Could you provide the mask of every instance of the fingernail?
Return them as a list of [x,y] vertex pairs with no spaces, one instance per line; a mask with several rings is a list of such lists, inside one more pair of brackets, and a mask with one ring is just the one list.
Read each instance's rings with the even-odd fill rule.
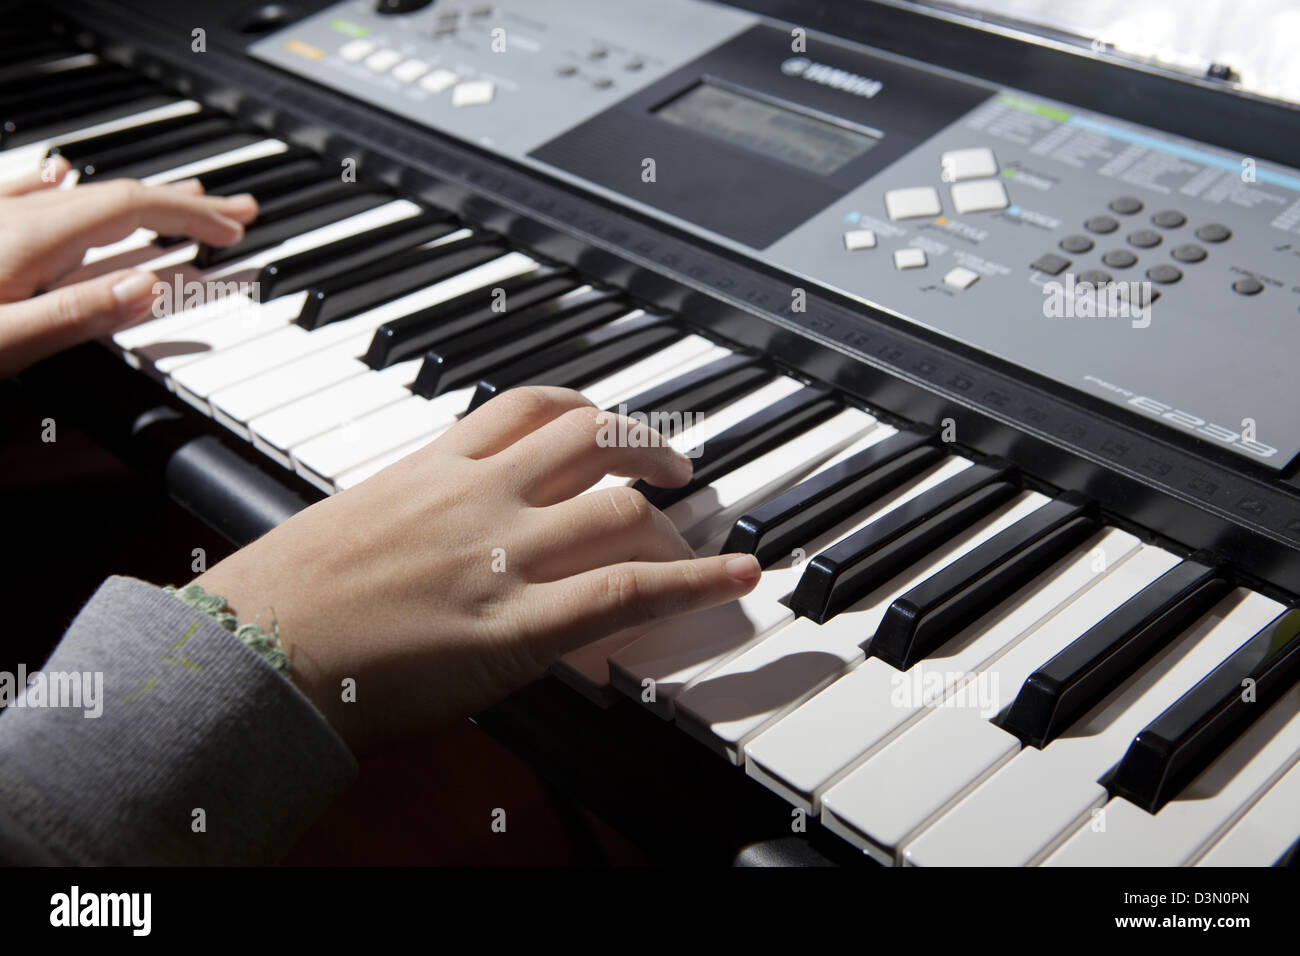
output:
[[203,188],[200,180],[196,178],[189,178],[171,183],[174,187],[191,188],[196,187]]
[[148,273],[140,272],[135,272],[119,281],[113,285],[111,291],[114,298],[120,305],[125,306],[141,303],[147,298],[152,298],[155,281],[154,276]]
[[730,576],[739,581],[747,582],[755,580],[761,575],[761,568],[755,556],[751,554],[741,554],[728,559],[724,564],[724,571]]

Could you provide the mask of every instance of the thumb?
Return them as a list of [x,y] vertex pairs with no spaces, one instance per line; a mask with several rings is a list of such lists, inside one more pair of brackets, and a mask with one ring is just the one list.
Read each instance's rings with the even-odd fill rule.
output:
[[94,279],[70,285],[21,301],[0,306],[0,377],[8,377],[57,352],[98,337],[111,334],[146,317],[157,296],[155,289],[157,278],[153,273],[133,270],[121,270]]

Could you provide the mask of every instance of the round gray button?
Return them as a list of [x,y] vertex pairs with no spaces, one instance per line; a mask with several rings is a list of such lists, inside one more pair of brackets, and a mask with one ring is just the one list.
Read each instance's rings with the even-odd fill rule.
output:
[[1117,198],[1109,203],[1109,208],[1113,211],[1125,215],[1130,215],[1135,214],[1143,209],[1143,203],[1135,197],[1129,196],[1123,196]]
[[1161,236],[1152,230],[1139,230],[1127,236],[1129,243],[1140,248],[1151,248],[1160,244],[1162,240]]
[[613,85],[613,80],[607,77],[600,77],[593,80],[592,82],[594,87],[602,89],[607,88]]
[[568,64],[562,64],[556,68],[557,75],[564,77],[573,76],[577,71],[576,65]]
[[1183,274],[1177,267],[1167,264],[1159,264],[1148,269],[1146,274],[1151,281],[1167,284],[1176,282],[1181,279]]
[[1206,250],[1201,246],[1194,244],[1185,244],[1176,247],[1171,250],[1172,257],[1180,261],[1190,263],[1200,262],[1206,258],[1207,254]]
[[623,67],[626,71],[633,72],[640,71],[644,66],[644,62],[638,59],[628,61]]
[[1065,238],[1059,244],[1062,249],[1068,252],[1078,254],[1085,253],[1091,250],[1094,245],[1093,241],[1085,236],[1079,235],[1073,235]]
[[1117,268],[1127,268],[1133,266],[1138,261],[1138,257],[1130,251],[1125,249],[1117,249],[1110,251],[1103,255],[1102,260],[1106,265]]
[[1252,277],[1244,277],[1234,282],[1232,286],[1233,290],[1238,293],[1244,295],[1255,295],[1262,291],[1264,287],[1260,281]]
[[1089,218],[1084,224],[1086,229],[1094,233],[1103,234],[1111,233],[1118,229],[1119,223],[1113,217],[1102,215]]
[[1095,269],[1087,270],[1080,274],[1078,278],[1079,282],[1086,282],[1098,286],[1105,285],[1113,281],[1113,277],[1108,273],[1102,270]]
[[1186,216],[1179,212],[1174,210],[1164,210],[1153,215],[1151,221],[1156,225],[1162,228],[1167,228],[1171,229],[1180,227],[1186,223]]
[[1202,226],[1195,230],[1195,234],[1199,239],[1209,242],[1221,242],[1226,240],[1231,237],[1231,232],[1226,226],[1216,223],[1211,223]]
[[597,47],[590,50],[588,54],[588,57],[593,60],[597,60],[604,59],[608,54],[608,49],[601,47]]

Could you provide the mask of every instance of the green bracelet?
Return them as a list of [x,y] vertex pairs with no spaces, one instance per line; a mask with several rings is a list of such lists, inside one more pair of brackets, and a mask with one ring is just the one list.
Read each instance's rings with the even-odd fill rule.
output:
[[197,610],[208,615],[247,646],[268,661],[274,668],[285,674],[290,670],[290,658],[281,645],[277,621],[272,616],[271,627],[272,634],[268,636],[262,628],[255,623],[238,624],[236,617],[229,611],[226,599],[218,595],[205,593],[201,587],[191,584],[179,589],[171,585],[163,586],[164,591],[175,596]]

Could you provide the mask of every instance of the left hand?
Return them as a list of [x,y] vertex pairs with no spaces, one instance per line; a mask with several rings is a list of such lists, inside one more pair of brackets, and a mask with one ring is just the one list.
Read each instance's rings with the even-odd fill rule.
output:
[[257,217],[257,204],[251,196],[208,197],[197,180],[148,187],[135,180],[123,179],[65,189],[55,188],[68,172],[67,160],[57,156],[35,173],[0,183],[0,252],[0,377],[10,376],[58,351],[119,330],[147,317],[157,296],[154,273],[125,269],[63,287],[53,288],[81,264],[87,250],[123,239],[140,227],[168,235],[184,235],[218,246],[228,246],[242,239],[244,225]]

